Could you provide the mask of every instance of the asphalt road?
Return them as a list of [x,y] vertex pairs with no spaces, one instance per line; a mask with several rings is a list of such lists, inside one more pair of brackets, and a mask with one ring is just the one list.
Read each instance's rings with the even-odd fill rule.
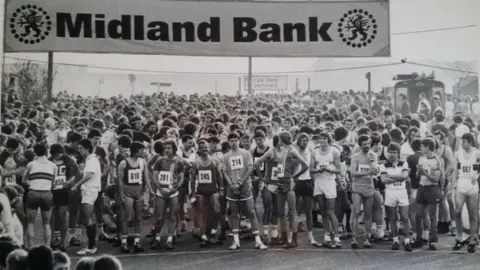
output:
[[[237,251],[229,251],[228,247],[231,242],[231,238],[221,245],[216,245],[200,249],[198,241],[192,237],[190,232],[186,232],[179,238],[174,250],[170,251],[164,250],[152,251],[147,248],[145,252],[140,254],[120,254],[118,249],[105,242],[100,242],[97,255],[104,254],[116,255],[121,261],[125,269],[213,269],[293,269],[297,268],[306,269],[389,269],[479,269],[480,257],[480,251],[473,254],[467,253],[466,248],[458,252],[453,252],[452,247],[454,243],[454,238],[439,234],[438,251],[429,251],[424,248],[408,253],[402,249],[398,251],[391,251],[391,242],[376,242],[371,249],[359,249],[354,251],[350,249],[350,240],[343,240],[343,248],[334,250],[309,246],[307,242],[307,233],[299,233],[299,247],[291,250],[286,250],[276,247],[263,251],[254,249],[252,240],[242,241],[242,248]],[[73,264],[80,258],[74,254],[80,248],[68,248]],[[314,235],[318,241],[322,239],[323,229],[314,229]],[[142,228],[146,234],[150,228],[148,220]],[[148,239],[143,240],[144,247],[148,247]],[[358,241],[361,246],[364,241]]]
[[[475,254],[468,254],[465,248],[457,252],[452,251],[454,238],[439,234],[438,251],[428,251],[425,247],[408,253],[403,250],[391,251],[391,242],[376,242],[371,249],[359,249],[354,251],[350,249],[350,240],[344,240],[342,249],[333,250],[322,248],[316,248],[308,245],[306,232],[299,233],[299,247],[292,250],[285,250],[281,248],[275,247],[265,251],[256,250],[252,240],[242,241],[242,248],[237,251],[229,251],[228,247],[231,243],[231,238],[222,244],[204,248],[200,248],[198,240],[194,239],[190,233],[186,232],[179,238],[174,250],[170,251],[163,250],[157,251],[148,250],[148,238],[141,241],[146,250],[143,254],[120,254],[118,249],[105,242],[99,242],[97,255],[108,254],[117,256],[121,261],[125,269],[206,269],[210,270],[215,269],[293,269],[297,268],[306,269],[399,269],[480,269],[480,246]],[[68,248],[67,252],[71,257],[73,265],[80,257],[75,254],[80,248]],[[151,228],[152,220],[142,221],[142,235],[146,235]],[[36,238],[38,242],[43,236],[40,219],[38,219],[37,233]],[[315,238],[319,241],[323,239],[323,229],[314,229]],[[362,248],[363,240],[359,238],[359,243]]]
[[[402,250],[398,251],[391,251],[389,242],[375,242],[372,249],[361,249],[353,251],[349,247],[349,241],[345,240],[343,248],[335,250],[310,247],[306,241],[306,233],[301,233],[299,237],[299,247],[292,250],[286,250],[279,248],[272,248],[266,251],[253,249],[253,241],[243,242],[240,251],[229,251],[228,246],[230,239],[222,245],[205,248],[200,248],[197,242],[187,232],[179,241],[173,251],[162,250],[153,252],[149,250],[141,254],[119,254],[118,250],[105,243],[100,244],[98,254],[109,254],[116,255],[121,261],[125,269],[258,269],[335,269],[410,269],[479,269],[480,253],[469,254],[464,250],[457,252],[450,251],[453,243],[453,238],[444,236],[440,237],[437,251],[429,251],[424,248],[408,253]],[[69,252],[74,263],[79,257],[74,256],[76,249],[71,248]],[[320,229],[316,231],[316,236],[319,240],[322,233]]]

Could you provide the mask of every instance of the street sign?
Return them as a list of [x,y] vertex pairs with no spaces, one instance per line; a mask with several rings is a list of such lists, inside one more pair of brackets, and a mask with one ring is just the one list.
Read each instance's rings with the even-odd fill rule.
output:
[[[288,90],[288,75],[269,75],[263,76],[259,75],[257,76],[252,76],[252,91],[284,91]],[[244,87],[245,91],[248,91],[248,76],[244,76]]]

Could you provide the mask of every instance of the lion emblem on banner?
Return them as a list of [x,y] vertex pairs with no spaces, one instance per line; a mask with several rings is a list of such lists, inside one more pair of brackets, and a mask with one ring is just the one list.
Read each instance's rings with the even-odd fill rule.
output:
[[375,39],[378,32],[378,26],[376,20],[372,14],[367,11],[360,9],[354,9],[343,14],[343,16],[339,21],[338,26],[338,30],[339,36],[343,42],[348,46],[355,48],[360,48],[368,46]]
[[47,37],[52,28],[51,27],[52,24],[51,19],[47,12],[42,8],[35,5],[22,5],[13,12],[10,21],[10,30],[15,39],[25,44],[34,44],[39,43]]

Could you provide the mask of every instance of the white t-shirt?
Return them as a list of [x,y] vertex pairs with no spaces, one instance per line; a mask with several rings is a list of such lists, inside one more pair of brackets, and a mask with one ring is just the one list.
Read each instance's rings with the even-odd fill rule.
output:
[[400,152],[400,160],[402,161],[406,161],[407,157],[414,154],[415,153],[412,149],[409,142],[404,142],[406,143],[402,144]]
[[86,158],[85,167],[83,173],[84,177],[86,173],[93,173],[93,175],[88,181],[84,183],[81,187],[82,190],[95,190],[99,192],[101,191],[101,177],[102,175],[100,163],[96,155],[92,154]]
[[460,138],[458,137],[462,137],[465,134],[470,132],[470,129],[468,128],[469,127],[463,124],[460,124],[455,130],[455,137]]

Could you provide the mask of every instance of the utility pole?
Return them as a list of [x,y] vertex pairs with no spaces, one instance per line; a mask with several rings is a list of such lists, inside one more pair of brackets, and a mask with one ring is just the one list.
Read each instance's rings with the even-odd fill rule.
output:
[[296,86],[295,87],[296,91],[295,91],[296,93],[299,89],[299,80],[300,79],[296,78]]
[[310,93],[311,87],[311,79],[312,78],[308,77],[308,82],[307,80],[308,84],[307,88]]
[[252,94],[252,57],[248,57],[248,94]]
[[131,86],[132,94],[133,95],[135,94],[135,90],[134,87],[135,89],[134,85],[136,80],[136,76],[133,74],[129,74],[129,81]]
[[371,114],[372,108],[372,101],[371,84],[371,73],[369,72],[367,73],[366,74],[366,78],[368,82],[368,93],[369,111]]
[[98,85],[98,95],[100,98],[101,94],[101,85],[105,84],[104,83],[104,81],[102,77],[100,80],[99,78]]
[[238,90],[237,95],[240,95],[241,93],[242,83],[242,79],[241,75],[238,79]]
[[53,93],[53,52],[48,52],[48,57],[47,76],[47,102],[50,103],[52,99]]

